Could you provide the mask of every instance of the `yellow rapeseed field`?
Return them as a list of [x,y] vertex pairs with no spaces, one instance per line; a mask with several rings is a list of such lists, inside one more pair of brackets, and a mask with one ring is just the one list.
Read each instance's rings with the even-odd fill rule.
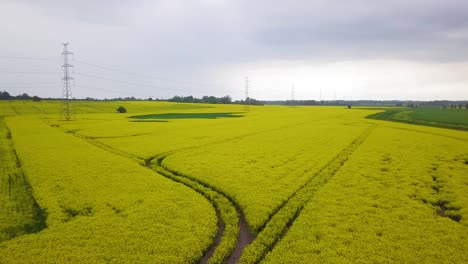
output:
[[[354,153],[349,160],[305,207],[286,235],[266,258],[265,263],[380,263],[384,262],[403,263],[468,263],[468,257],[468,220],[468,141],[461,132],[435,134],[439,130],[430,128],[423,132],[421,129],[413,130],[414,126],[394,124],[389,128],[383,122]],[[454,137],[443,136],[451,133]]]
[[216,232],[216,217],[212,205],[196,192],[180,184],[175,183],[130,160],[105,151],[69,134],[52,127],[40,120],[28,117],[17,117],[7,119],[23,169],[29,180],[38,204],[47,214],[47,228],[38,233],[19,237],[1,244],[0,249],[0,263],[53,262],[145,262],[168,262],[172,263],[193,262],[200,258],[203,252],[210,244]]
[[[468,132],[374,120],[364,118],[380,110],[328,107],[251,106],[248,112],[240,105],[181,104],[162,102],[74,102],[73,121],[64,121],[60,114],[60,102],[53,101],[29,102],[0,102],[0,116],[5,116],[12,143],[4,148],[16,151],[21,166],[17,168],[27,179],[32,204],[36,203],[45,214],[46,228],[31,234],[21,233],[0,243],[0,262],[51,262],[206,263],[376,263],[467,263],[468,245]],[[239,117],[211,118],[212,113],[233,113]],[[129,111],[123,115],[114,111],[121,104]],[[166,114],[140,120],[139,115]],[[197,114],[200,118],[186,118]]]

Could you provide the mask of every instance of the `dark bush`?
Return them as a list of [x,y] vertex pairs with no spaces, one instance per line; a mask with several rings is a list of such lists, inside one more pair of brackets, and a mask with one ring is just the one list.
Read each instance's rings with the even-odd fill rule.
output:
[[126,113],[127,111],[125,107],[121,106],[120,105],[117,109],[117,112],[122,113]]

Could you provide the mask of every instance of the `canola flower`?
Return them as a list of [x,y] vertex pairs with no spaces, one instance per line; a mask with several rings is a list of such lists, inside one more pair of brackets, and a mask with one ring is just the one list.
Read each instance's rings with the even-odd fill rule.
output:
[[6,120],[24,171],[28,178],[38,204],[47,214],[47,228],[36,234],[26,235],[0,243],[0,263],[23,263],[33,260],[37,262],[140,262],[189,263],[197,261],[209,246],[216,233],[216,216],[212,205],[199,194],[180,184],[175,183],[130,160],[105,151],[34,118],[17,117]]
[[18,159],[14,150],[10,132],[6,126],[3,117],[0,117],[0,242],[8,240],[17,236],[39,231],[45,227],[44,217],[44,212],[40,209],[31,193],[31,188],[22,170]]
[[[222,263],[235,247],[239,217],[231,203],[236,204],[244,214],[254,239],[243,251],[239,263],[373,263],[377,262],[410,263],[467,263],[467,219],[468,132],[365,119],[369,115],[380,110],[348,109],[337,107],[252,107],[239,118],[221,119],[178,119],[167,121],[135,122],[127,117],[139,114],[240,112],[242,106],[226,105],[177,104],[160,102],[128,102],[129,114],[112,113],[120,102],[76,102],[76,120],[63,123],[54,111],[55,102],[42,101],[38,104],[13,101],[9,103],[0,102],[0,110],[9,115],[29,115],[7,119],[14,144],[38,204],[48,212],[48,228],[36,234],[22,236],[0,243],[0,262],[22,262],[33,257],[45,262],[55,259],[65,262],[149,262],[182,263],[198,261],[212,244],[216,233],[217,211],[225,226],[225,232],[209,263]],[[166,178],[140,166],[153,159],[150,165]],[[65,162],[65,156],[70,156],[79,162]],[[155,158],[166,155],[158,165]],[[122,251],[122,241],[128,242]],[[64,255],[55,252],[71,252]]]
[[468,194],[467,190],[468,176],[468,141],[435,134],[440,132],[463,138],[463,132],[418,127],[417,131],[412,130],[415,126],[393,124],[394,128],[382,127],[378,126],[375,130],[325,186],[310,200],[284,237],[266,257],[262,263],[378,263],[384,262],[401,263],[466,263],[468,259]]

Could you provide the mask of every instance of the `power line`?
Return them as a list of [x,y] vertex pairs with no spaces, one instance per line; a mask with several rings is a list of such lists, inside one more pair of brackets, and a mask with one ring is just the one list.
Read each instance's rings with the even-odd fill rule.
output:
[[[207,83],[172,80],[168,78],[157,77],[118,69],[84,61],[72,58],[73,62],[105,70],[134,76],[142,78],[157,80],[165,83],[166,84],[157,85],[142,83],[128,81],[105,77],[97,75],[80,72],[77,73],[68,71],[69,74],[73,73],[84,77],[98,79],[115,82],[127,85],[146,87],[190,93],[194,90],[190,89],[172,88],[167,88],[167,85],[172,86],[187,87],[202,86],[216,90],[223,90],[228,93],[235,93],[236,89],[223,88],[224,85],[220,85],[212,83]],[[24,69],[0,69],[0,74],[61,74],[57,72],[44,71],[38,70],[36,71]],[[56,57],[22,56],[0,56],[0,58],[19,60],[31,60],[54,61],[60,60]],[[71,97],[71,90],[69,86],[69,97]],[[73,78],[69,76],[71,81]],[[73,52],[68,54],[73,55]],[[67,55],[68,62],[70,61]],[[65,98],[65,92],[64,93]]]
[[16,56],[0,56],[0,58],[5,59],[25,60],[36,60],[53,61],[57,61],[61,59],[58,57],[34,57]]
[[78,85],[75,87],[91,90],[99,90],[107,92],[112,92],[110,93],[118,94],[122,95],[122,94],[134,96],[135,95],[146,97],[155,97],[157,96],[152,96],[147,94],[137,93],[125,91],[109,89],[96,87],[92,86],[82,85]]
[[[111,67],[101,65],[81,60],[76,60],[72,57],[72,61],[76,63],[90,66],[96,68],[119,73],[124,74],[135,76],[137,77],[155,80],[167,83],[171,85],[187,87],[199,86],[203,86],[209,88],[214,88],[218,90],[222,85],[211,83],[175,80],[167,78],[159,77],[138,73],[127,71],[122,70]],[[29,56],[0,56],[0,58],[14,59],[21,60],[32,60],[55,61],[59,60],[61,58],[53,57],[41,57],[37,56],[33,57]],[[134,85],[151,87],[162,88],[152,85],[142,84],[138,84],[126,81],[118,80],[110,78],[103,77],[95,75],[82,73],[77,73],[73,72],[74,74],[81,75],[88,77],[106,80]],[[11,70],[13,69],[1,70],[0,68],[0,73],[9,74],[7,73],[16,74],[60,74],[55,72],[35,71],[23,70],[19,69]],[[186,92],[191,92],[191,90],[181,89],[167,88],[163,89],[170,90]],[[228,92],[233,92],[237,89],[222,89]]]
[[[82,60],[78,60],[72,59],[74,63],[82,64],[97,68],[106,70],[134,76],[157,80],[159,81],[170,82],[178,84],[183,84],[192,86],[196,85],[205,86],[217,87],[221,85],[212,83],[192,82],[184,81],[180,81],[162,77],[158,77],[144,74],[127,71],[122,70],[110,67],[88,62]],[[35,60],[52,61],[56,61],[61,59],[57,57],[38,57],[16,56],[0,56],[0,58],[8,59],[25,60]],[[19,70],[14,72],[15,73],[36,73],[41,74],[46,72],[28,72]],[[13,73],[12,71],[8,69],[8,73]],[[73,55],[73,53],[70,54]]]
[[56,75],[61,74],[58,72],[54,72],[36,71],[32,71],[14,70],[0,70],[0,73],[4,73],[21,74],[58,74]]
[[106,66],[102,66],[92,63],[85,62],[81,60],[73,60],[79,64],[83,64],[97,68],[115,72],[122,73],[130,75],[134,75],[139,77],[143,77],[153,79],[160,79],[162,78],[157,78],[152,76],[144,75],[137,73],[130,72],[112,68]]
[[81,64],[79,63],[86,65],[105,70],[131,75],[142,78],[151,79],[165,82],[169,82],[179,84],[183,84],[192,86],[196,85],[201,86],[206,86],[217,87],[221,85],[211,83],[196,82],[184,81],[175,80],[171,79],[162,77],[149,75],[138,73],[117,69],[110,67],[87,62],[80,60],[75,60],[73,61],[79,64]]
[[[112,71],[125,74],[157,80],[174,82],[190,84],[194,84],[194,82],[190,82],[178,81],[166,78],[147,75],[118,69],[106,66],[99,65],[94,63],[87,62],[82,60],[78,60],[72,59],[74,63],[82,64],[105,70]],[[17,56],[0,56],[0,58],[8,59],[27,60],[34,60],[55,61],[60,60],[60,58],[58,57],[37,57]],[[200,85],[206,85],[215,86],[218,84],[198,83]],[[73,53],[70,54],[73,55]]]
[[182,89],[166,88],[160,87],[162,86],[157,86],[146,84],[136,83],[119,80],[100,76],[82,73],[75,72],[76,75],[84,76],[85,77],[98,79],[115,82],[124,84],[128,85],[137,86],[154,88],[159,89],[171,90],[178,91],[186,92],[190,92],[192,91]]
[[0,83],[0,87],[11,88],[26,88],[43,87],[50,87],[57,86],[57,84],[40,84],[22,85],[11,85],[5,84],[7,85],[1,84]]
[[0,85],[45,85],[43,84],[52,85],[57,85],[58,82],[33,82],[35,83],[31,82],[25,83],[26,82],[18,83],[17,82],[11,83],[2,83],[4,82],[0,83]]

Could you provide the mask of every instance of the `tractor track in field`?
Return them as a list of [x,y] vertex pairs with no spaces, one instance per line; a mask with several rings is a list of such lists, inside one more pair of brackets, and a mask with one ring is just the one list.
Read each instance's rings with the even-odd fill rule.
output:
[[[230,264],[242,261],[241,257],[244,249],[249,245],[255,242],[257,238],[267,228],[269,223],[274,221],[276,216],[280,214],[281,210],[289,204],[299,193],[307,190],[308,185],[317,177],[313,177],[299,188],[282,204],[274,211],[265,223],[259,230],[255,238],[251,233],[240,206],[228,195],[211,185],[192,177],[171,169],[163,164],[164,159],[173,154],[210,145],[220,144],[259,134],[280,130],[299,125],[304,124],[309,122],[301,122],[270,129],[248,133],[234,137],[192,146],[182,148],[157,155],[148,159],[144,159],[136,155],[113,148],[97,140],[97,138],[84,136],[72,131],[61,128],[64,132],[69,133],[109,152],[131,159],[171,180],[179,183],[199,193],[207,199],[208,199],[215,209],[217,217],[217,232],[212,244],[204,253],[198,263],[209,263],[216,250],[221,244],[225,234],[226,223],[221,216],[220,206],[208,192],[214,192],[217,196],[222,197],[227,200],[230,205],[236,212],[238,217],[236,225],[238,229],[235,246],[229,255],[222,257],[220,263],[226,263]],[[321,169],[313,176],[316,176],[326,170],[333,164],[339,162],[341,167],[354,150],[363,142],[376,126],[372,126],[364,132],[347,147]],[[277,235],[273,242],[267,245],[267,251],[262,252],[260,258],[253,263],[259,263],[266,255],[286,234],[292,224],[298,216],[300,212],[310,198],[306,201],[302,202],[301,206],[295,210],[293,216],[288,219],[284,229]],[[320,186],[325,185],[329,179],[324,179]],[[331,176],[339,169],[338,167]]]
[[[236,241],[234,249],[227,258],[223,258],[223,262],[228,264],[237,263],[242,253],[243,248],[252,242],[253,239],[243,213],[239,206],[227,195],[213,187],[192,177],[183,174],[169,168],[163,164],[163,160],[170,155],[168,154],[161,154],[145,162],[147,167],[151,167],[152,160],[157,161],[153,163],[156,167],[156,171],[168,177],[170,177],[177,181],[179,180],[173,176],[184,178],[202,186],[224,197],[229,201],[230,205],[234,207],[238,216],[238,221],[236,224],[238,227],[238,233],[236,236]],[[215,207],[218,215],[218,231],[213,244],[205,253],[200,263],[208,263],[209,260],[222,241],[226,224],[223,220],[219,213],[220,207],[216,202],[207,195],[202,193]],[[193,187],[187,186],[193,189]]]
[[[229,251],[227,255],[221,257],[221,262],[230,264],[237,263],[242,253],[243,248],[252,242],[252,235],[250,231],[244,215],[240,208],[230,197],[205,183],[177,172],[167,167],[162,165],[162,161],[168,156],[177,152],[200,147],[198,146],[190,147],[161,154],[146,160],[132,154],[118,150],[98,141],[94,138],[84,136],[75,132],[77,131],[63,130],[67,133],[86,141],[95,146],[117,155],[132,159],[144,166],[175,182],[179,183],[199,193],[211,202],[214,208],[217,216],[217,233],[211,246],[204,252],[203,256],[198,262],[202,264],[209,263],[210,259],[215,253],[216,250],[224,238],[225,228],[228,223],[222,218],[220,212],[221,206],[212,195],[208,194],[207,191],[213,191],[218,197],[223,197],[237,214],[238,218],[235,224],[238,228],[238,232],[236,233],[235,244],[232,251]],[[243,135],[233,138],[221,140],[220,142],[211,142],[203,145],[220,143],[229,141],[260,133],[260,132]],[[154,164],[155,167],[150,166]]]
[[[195,187],[198,184],[190,179],[179,179],[183,177],[183,176],[162,166],[162,161],[168,156],[164,155],[161,155],[145,160],[145,166],[174,181],[180,183],[193,190],[199,193],[207,199],[214,206],[217,218],[217,232],[212,244],[210,246],[205,252],[199,262],[201,264],[209,263],[207,262],[213,255],[216,249],[220,244],[224,233],[226,224],[223,220],[220,211],[220,205],[206,193]],[[156,161],[153,165],[157,167],[153,168],[151,164],[154,159]]]
[[[21,236],[40,232],[47,228],[47,214],[39,205],[33,192],[33,189],[26,174],[24,173],[21,161],[16,151],[10,130],[5,121],[4,116],[0,116],[0,140],[3,140],[0,144],[0,154],[6,156],[0,158],[0,194],[11,202],[14,206],[8,206],[0,210],[0,217],[5,217],[16,219],[16,222],[9,222],[11,225],[0,227],[0,242],[10,240]],[[5,201],[0,201],[3,206]]]
[[294,222],[300,214],[301,211],[305,206],[321,188],[327,184],[328,182],[345,163],[354,152],[365,140],[377,126],[375,125],[368,128],[332,159],[317,172],[304,184],[295,191],[283,204],[279,206],[262,227],[258,233],[255,239],[250,246],[246,248],[246,252],[241,259],[241,263],[260,263],[266,256],[285,236]]

